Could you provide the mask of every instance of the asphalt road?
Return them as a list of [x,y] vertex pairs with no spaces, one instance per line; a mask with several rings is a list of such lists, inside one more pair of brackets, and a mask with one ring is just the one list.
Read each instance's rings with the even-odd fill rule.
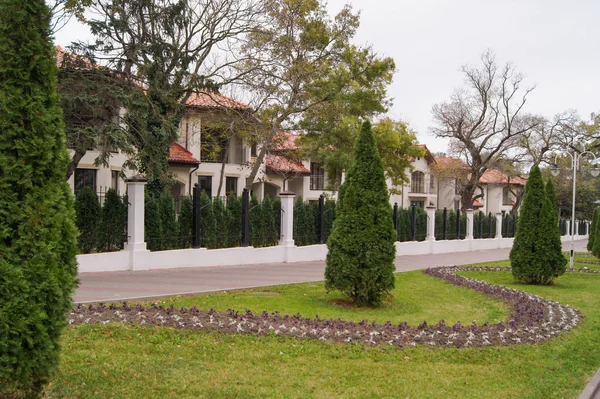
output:
[[[73,299],[76,303],[92,302],[105,302],[186,294],[205,293],[273,285],[317,281],[322,281],[324,277],[325,262],[308,262],[230,266],[127,272],[80,273],[80,285]],[[491,250],[441,254],[398,256],[395,261],[397,272],[404,272],[436,266],[448,266],[508,259],[510,249]],[[575,241],[575,251],[584,251],[587,240]],[[570,248],[570,243],[563,243],[564,248]]]

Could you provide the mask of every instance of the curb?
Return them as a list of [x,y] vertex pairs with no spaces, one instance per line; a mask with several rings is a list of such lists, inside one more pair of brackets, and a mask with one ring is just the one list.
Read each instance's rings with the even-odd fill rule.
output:
[[600,368],[592,378],[584,390],[579,397],[579,399],[589,399],[600,398]]

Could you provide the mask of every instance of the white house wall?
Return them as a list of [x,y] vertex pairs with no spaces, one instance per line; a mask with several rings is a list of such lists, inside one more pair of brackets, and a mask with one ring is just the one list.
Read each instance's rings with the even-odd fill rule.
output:
[[[108,168],[102,165],[98,166],[94,165],[94,161],[99,156],[99,151],[89,150],[86,153],[80,161],[77,168],[82,169],[92,169],[96,170],[96,190],[104,192],[105,191],[112,187],[112,172],[115,171],[121,172],[124,164],[128,159],[124,154],[117,152],[111,155]],[[117,185],[117,189],[118,193],[123,194],[126,192],[126,182],[119,177]],[[67,181],[72,190],[74,190],[74,185],[75,171]],[[131,175],[132,171],[125,170],[125,175]]]

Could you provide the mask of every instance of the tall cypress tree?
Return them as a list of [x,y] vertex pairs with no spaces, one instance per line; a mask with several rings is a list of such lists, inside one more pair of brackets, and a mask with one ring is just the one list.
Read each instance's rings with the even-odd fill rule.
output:
[[76,223],[80,233],[78,240],[80,250],[84,253],[89,253],[95,248],[97,241],[97,234],[101,219],[101,206],[97,195],[91,188],[87,187],[77,194],[75,203],[76,217]]
[[354,151],[354,165],[349,169],[345,183],[340,187],[338,204],[332,232],[327,242],[329,252],[326,259],[325,286],[327,290],[338,290],[349,296],[358,304],[378,304],[394,287],[395,232],[393,226],[391,206],[382,163],[369,122],[364,122]]
[[[525,190],[525,195],[517,224],[516,234],[513,247],[510,253],[510,258],[513,275],[517,280],[532,284],[548,284],[565,272],[566,260],[562,254],[559,235],[557,227],[557,214],[550,201],[556,202],[554,194],[552,192],[553,199],[548,198],[539,167],[535,165],[531,170]],[[552,185],[549,191],[554,191]]]
[[600,210],[596,219],[594,219],[593,224],[592,226],[595,238],[594,238],[591,250],[592,253],[595,257],[600,258]]
[[545,237],[548,241],[548,249],[545,254],[547,271],[551,278],[549,281],[565,273],[567,261],[562,252],[562,244],[558,216],[558,203],[554,185],[551,179],[549,179],[545,186],[546,202],[546,208],[543,208],[543,212],[547,215],[547,224],[548,232]]
[[61,111],[57,104],[55,51],[51,42],[49,30],[50,12],[43,0],[20,1],[16,0],[3,0],[0,6],[0,397],[39,397],[46,383],[57,367],[59,358],[59,339],[66,324],[65,314],[72,305],[71,297],[77,284],[77,265],[75,257],[77,250],[77,237],[73,197],[64,179],[69,159],[65,141]]
[[595,208],[593,213],[592,222],[590,229],[588,241],[587,246],[587,250],[591,252],[592,251],[596,236],[596,231],[595,231],[597,226],[599,215],[600,215],[599,208]]

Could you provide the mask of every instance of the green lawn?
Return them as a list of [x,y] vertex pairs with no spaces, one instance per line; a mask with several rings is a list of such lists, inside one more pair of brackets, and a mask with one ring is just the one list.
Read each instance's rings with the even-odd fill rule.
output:
[[[273,336],[256,337],[200,331],[184,331],[165,328],[116,325],[69,327],[64,337],[61,369],[48,390],[47,397],[116,398],[433,398],[447,397],[576,398],[600,365],[600,275],[569,274],[559,278],[554,286],[538,287],[515,284],[509,272],[471,272],[462,274],[527,291],[568,304],[582,311],[586,320],[575,330],[543,344],[464,349],[369,347],[358,344],[338,344]],[[507,317],[507,308],[474,292],[455,287],[417,272],[398,274],[394,300],[379,309],[357,309],[344,303],[339,295],[325,294],[320,283],[301,284],[203,296],[167,298],[160,301],[178,306],[212,307],[218,310],[248,308],[256,312],[278,310],[282,313],[349,319],[418,323],[426,319],[432,323],[444,318],[447,323],[498,321]]]

